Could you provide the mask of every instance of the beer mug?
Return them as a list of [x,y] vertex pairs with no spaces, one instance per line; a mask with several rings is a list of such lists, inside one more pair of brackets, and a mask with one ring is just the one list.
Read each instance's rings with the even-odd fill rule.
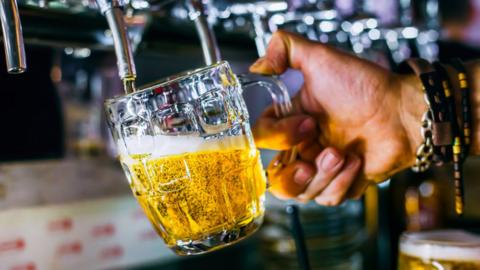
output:
[[480,236],[469,233],[459,230],[442,230],[436,231],[404,233],[401,237],[400,242],[399,249],[398,270],[410,270],[414,269],[419,270],[475,270],[480,269]]
[[264,213],[264,196],[266,189],[266,179],[250,128],[248,113],[242,95],[242,88],[258,84],[271,92],[277,114],[286,114],[292,106],[284,85],[274,78],[251,74],[235,76],[227,62],[220,62],[213,65],[171,77],[127,95],[106,100],[107,120],[117,147],[120,161],[134,195],[158,233],[169,247],[180,255],[200,254],[226,246],[250,235],[261,225]]

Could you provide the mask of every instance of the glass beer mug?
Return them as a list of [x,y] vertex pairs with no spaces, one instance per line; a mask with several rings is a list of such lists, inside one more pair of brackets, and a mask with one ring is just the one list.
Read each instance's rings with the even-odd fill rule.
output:
[[167,245],[179,255],[186,255],[204,253],[233,243],[253,233],[262,223],[264,212],[264,196],[266,189],[266,180],[259,155],[254,143],[249,123],[247,110],[242,95],[242,86],[260,85],[269,90],[274,100],[275,110],[279,115],[288,113],[291,105],[285,86],[273,78],[250,74],[235,76],[227,62],[220,62],[213,65],[174,76],[130,94],[114,98],[106,101],[107,120],[117,146],[121,164],[134,194],[147,216]]
[[480,269],[480,236],[469,233],[459,230],[442,230],[438,231],[415,232],[405,233],[401,236],[399,249],[398,270],[468,270],[476,270]]

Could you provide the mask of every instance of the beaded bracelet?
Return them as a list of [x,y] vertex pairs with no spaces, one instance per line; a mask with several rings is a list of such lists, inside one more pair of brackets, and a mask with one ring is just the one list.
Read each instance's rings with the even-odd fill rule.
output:
[[462,120],[463,124],[462,128],[464,143],[464,147],[462,153],[462,158],[466,159],[470,150],[471,140],[472,117],[471,114],[472,112],[470,98],[470,89],[467,78],[467,73],[465,68],[461,60],[457,58],[449,60],[449,64],[458,72],[458,77],[461,95],[462,116]]
[[452,126],[453,136],[454,137],[451,151],[453,160],[454,175],[455,195],[455,210],[458,215],[463,214],[464,204],[464,190],[463,167],[463,163],[464,159],[463,154],[463,149],[465,149],[464,138],[459,126],[460,126],[457,120],[455,105],[455,101],[452,93],[450,89],[452,89],[450,85],[448,74],[444,67],[439,62],[435,62],[434,66],[436,70],[440,76],[442,81],[442,85],[448,102]]

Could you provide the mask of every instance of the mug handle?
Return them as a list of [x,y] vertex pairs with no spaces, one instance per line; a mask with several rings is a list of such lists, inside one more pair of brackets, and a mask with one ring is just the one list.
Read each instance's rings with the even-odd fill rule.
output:
[[[261,86],[269,92],[273,101],[274,110],[277,117],[285,117],[291,115],[293,111],[293,109],[290,96],[284,83],[275,76],[267,76],[256,74],[246,73],[248,74],[241,74],[236,76],[244,89],[254,86]],[[297,151],[295,146],[288,150],[280,152],[279,157],[270,167],[269,170],[274,169],[278,169],[296,160],[297,158]]]

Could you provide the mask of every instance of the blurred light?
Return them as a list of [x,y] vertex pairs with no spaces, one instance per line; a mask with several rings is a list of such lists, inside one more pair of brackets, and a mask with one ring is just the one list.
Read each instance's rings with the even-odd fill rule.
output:
[[309,25],[313,25],[315,21],[314,17],[310,15],[306,15],[303,19],[303,20],[305,23],[305,24]]
[[51,70],[50,75],[51,78],[54,83],[59,83],[61,81],[62,77],[62,72],[60,66],[56,65],[54,65]]
[[352,35],[357,35],[361,33],[364,29],[364,27],[362,23],[360,22],[356,22],[352,25],[351,30]]
[[319,27],[322,33],[323,32],[333,32],[331,31],[335,30],[335,24],[333,22],[329,21],[322,21],[321,23],[320,21]]
[[267,15],[266,14],[267,12],[265,8],[261,6],[259,6],[255,8],[255,13],[261,16]]
[[271,22],[276,25],[281,25],[285,23],[285,18],[284,16],[279,14],[277,14],[273,15],[270,19],[270,23]]
[[327,10],[323,12],[324,19],[328,20],[332,20],[336,18],[337,16],[337,11],[335,10]]
[[353,46],[353,51],[357,54],[361,54],[364,50],[364,46],[360,43],[355,43]]
[[416,38],[418,35],[418,29],[414,27],[407,27],[402,30],[402,35],[404,38],[411,39]]
[[146,9],[150,7],[148,6],[150,6],[148,2],[143,0],[134,0],[133,2],[132,0],[132,4],[131,2],[133,8],[138,9]]
[[235,20],[235,24],[238,26],[240,26],[240,27],[245,25],[246,21],[245,18],[241,17],[237,17]]
[[394,31],[393,30],[389,30],[385,35],[386,40],[389,42],[396,42],[398,39],[398,34]]
[[366,35],[362,35],[360,38],[361,43],[363,44],[364,48],[370,48],[372,44],[372,40]]
[[337,32],[336,37],[336,38],[339,42],[343,42],[342,43],[347,41],[348,40],[348,36],[347,33],[343,32],[342,30],[341,32]]
[[[394,61],[398,63],[403,61],[405,58],[403,54],[399,51],[395,51],[392,55],[392,57],[394,60]],[[398,49],[398,46],[397,47]]]
[[424,45],[428,43],[428,38],[427,34],[422,32],[418,36],[417,41],[419,45]]
[[87,48],[77,48],[79,49],[74,49],[73,54],[74,57],[79,58],[86,58],[90,56],[91,54],[91,50]]
[[436,16],[438,13],[438,2],[436,1],[427,1],[426,6],[426,13],[431,16]]
[[352,25],[350,22],[346,21],[345,21],[341,23],[341,27],[343,31],[348,32],[350,32]]
[[238,15],[241,14],[245,14],[249,12],[248,10],[248,6],[247,5],[237,4],[233,4],[235,5],[231,5],[230,8],[231,13]]
[[66,55],[70,55],[73,54],[74,49],[70,47],[68,47],[64,49],[64,51]]
[[108,29],[104,31],[104,32],[105,37],[109,37],[108,38],[112,37],[112,33],[110,29]]
[[297,25],[296,29],[299,33],[303,33],[307,32],[308,28],[305,24],[301,24]]
[[189,14],[189,13],[186,9],[180,8],[174,8],[172,11],[172,15],[177,18],[181,19],[185,19],[188,18]]
[[234,27],[233,21],[229,20],[225,20],[223,24],[223,26],[227,31],[231,31],[235,28]]
[[428,40],[431,42],[434,42],[438,40],[439,36],[439,32],[435,30],[429,30],[427,33]]
[[288,4],[285,2],[278,2],[274,3],[269,3],[267,8],[269,12],[276,12],[283,11],[287,9],[288,9]]
[[371,18],[367,20],[365,24],[366,24],[366,27],[372,29],[377,27],[378,25],[378,23],[376,19]]
[[387,179],[387,180],[378,184],[379,188],[388,188],[390,184],[390,180],[392,179]]
[[329,36],[326,34],[321,34],[319,38],[319,41],[322,43],[328,43],[329,39]]
[[372,40],[376,40],[380,39],[381,35],[381,32],[377,29],[371,29],[368,33],[368,37]]
[[435,187],[434,186],[431,182],[423,182],[419,187],[420,194],[424,197],[429,197],[433,195]]

